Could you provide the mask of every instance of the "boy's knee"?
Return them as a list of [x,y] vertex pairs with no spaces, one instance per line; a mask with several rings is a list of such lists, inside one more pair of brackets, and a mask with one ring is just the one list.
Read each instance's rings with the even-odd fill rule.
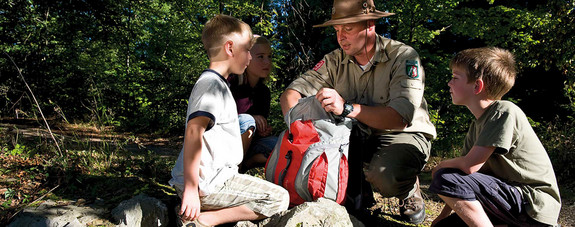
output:
[[287,210],[289,206],[290,201],[290,197],[288,191],[282,187],[280,187],[281,189],[281,197],[280,195],[281,200],[278,202],[280,202],[280,206],[279,210],[282,211]]
[[468,187],[468,185],[461,179],[465,174],[461,170],[457,169],[449,168],[440,168],[434,173],[432,181],[429,188],[430,191],[435,193],[442,194],[445,190],[452,191],[457,189],[455,188]]
[[447,182],[451,182],[453,178],[457,175],[457,176],[462,174],[462,172],[460,170],[451,168],[443,168],[436,170],[436,171],[432,177],[432,184],[436,184],[443,185]]
[[273,186],[269,192],[269,196],[268,198],[271,206],[270,206],[268,211],[270,215],[272,215],[286,210],[289,208],[290,198],[288,191],[284,188],[280,186],[276,185]]

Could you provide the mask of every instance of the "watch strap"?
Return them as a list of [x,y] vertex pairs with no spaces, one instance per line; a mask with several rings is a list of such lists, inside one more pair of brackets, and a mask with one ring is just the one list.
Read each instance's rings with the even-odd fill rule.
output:
[[354,109],[352,104],[350,102],[346,101],[344,104],[344,107],[342,113],[338,116],[341,117],[347,117],[347,115],[349,115],[353,110]]

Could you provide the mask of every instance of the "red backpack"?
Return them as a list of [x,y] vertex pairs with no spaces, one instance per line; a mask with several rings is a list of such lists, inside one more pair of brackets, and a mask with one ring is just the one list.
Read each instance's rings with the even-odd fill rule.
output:
[[307,97],[300,100],[286,115],[286,122],[289,128],[281,133],[278,142],[267,160],[265,171],[266,179],[287,189],[290,195],[290,207],[298,205],[307,201],[314,201],[321,197],[328,198],[340,204],[344,202],[347,187],[348,173],[348,165],[347,160],[350,134],[352,125],[350,118],[338,120],[324,110],[315,97]]

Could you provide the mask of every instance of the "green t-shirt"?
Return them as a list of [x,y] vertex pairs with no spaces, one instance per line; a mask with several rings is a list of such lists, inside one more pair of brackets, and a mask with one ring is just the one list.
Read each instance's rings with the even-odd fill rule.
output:
[[478,172],[493,176],[511,185],[515,186],[522,192],[523,200],[527,202],[525,209],[528,215],[539,222],[556,226],[561,206],[559,189],[551,162],[544,147],[531,127],[527,118],[519,107],[508,101],[495,101],[483,114],[482,116],[471,124],[464,143],[463,155],[467,154],[473,146],[493,147],[497,148]]

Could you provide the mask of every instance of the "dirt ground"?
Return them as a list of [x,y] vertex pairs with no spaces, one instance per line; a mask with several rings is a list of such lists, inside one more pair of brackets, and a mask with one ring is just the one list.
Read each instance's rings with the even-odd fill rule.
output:
[[[96,142],[121,137],[132,137],[131,142],[127,144],[126,149],[136,152],[144,150],[151,152],[159,157],[165,157],[174,158],[178,155],[182,139],[181,137],[169,138],[154,138],[149,135],[135,135],[117,134],[111,135],[102,133],[102,131],[97,129],[84,126],[72,125],[61,125],[52,131],[60,135],[64,135],[84,136]],[[376,198],[377,204],[371,209],[373,216],[377,216],[377,222],[374,226],[415,226],[403,222],[397,221],[399,216],[398,203],[397,199],[385,199],[376,194]],[[443,204],[437,196],[427,191],[431,180],[430,174],[430,170],[440,159],[436,157],[432,157],[428,165],[424,171],[420,176],[420,181],[426,204],[426,217],[425,222],[417,226],[429,226],[433,220],[441,211]],[[0,132],[5,133],[18,133],[21,139],[25,137],[32,138],[39,137],[48,138],[46,131],[37,127],[35,122],[17,121],[19,122],[0,120]],[[562,226],[575,227],[575,194],[573,189],[561,187],[562,205],[559,222]],[[0,181],[0,192],[6,193],[7,189],[6,185],[9,180],[17,179],[20,176],[10,176],[7,174],[2,174]],[[262,174],[263,168],[261,170],[249,171],[248,173]],[[39,187],[33,190],[41,190]],[[30,184],[34,183],[32,178]]]

